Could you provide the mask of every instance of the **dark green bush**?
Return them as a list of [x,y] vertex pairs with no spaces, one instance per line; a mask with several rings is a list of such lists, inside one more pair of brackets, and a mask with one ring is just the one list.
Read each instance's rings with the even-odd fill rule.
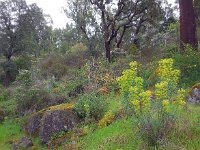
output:
[[180,84],[182,84],[182,86],[191,86],[195,84],[200,81],[200,54],[196,51],[189,47],[187,47],[184,52],[175,51],[171,52],[170,57],[174,59],[174,63],[175,67],[176,67],[181,70],[181,80]]
[[104,96],[98,96],[94,93],[89,93],[91,94],[85,94],[79,98],[79,99],[75,106],[75,110],[79,116],[84,118],[87,119],[93,119],[97,120],[101,118],[104,114],[107,108],[107,103]]
[[16,65],[13,61],[9,60],[11,61],[7,61],[3,63],[3,66],[4,74],[3,78],[5,78],[6,71],[7,72],[9,72],[11,76],[11,81],[14,81],[15,80],[17,75],[18,75],[18,70]]
[[78,43],[76,44],[70,48],[69,52],[67,53],[67,57],[65,59],[65,63],[69,66],[80,68],[80,67],[84,66],[85,62],[86,64],[86,59],[85,55],[86,57],[87,46],[82,43]]
[[0,86],[0,102],[3,101],[5,101],[9,99],[9,92],[7,91],[6,90],[4,87]]
[[16,65],[18,70],[22,69],[25,70],[29,70],[31,67],[32,63],[31,62],[31,58],[27,56],[19,56],[21,57],[17,57],[14,61],[14,62]]

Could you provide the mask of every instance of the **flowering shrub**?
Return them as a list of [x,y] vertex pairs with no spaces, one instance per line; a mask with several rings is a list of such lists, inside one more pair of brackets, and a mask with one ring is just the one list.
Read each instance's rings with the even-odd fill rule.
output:
[[173,126],[175,122],[177,116],[181,109],[185,104],[185,89],[178,89],[178,84],[180,73],[180,71],[173,68],[173,59],[164,59],[159,61],[159,68],[157,69],[159,80],[155,85],[155,91],[145,90],[144,87],[144,82],[142,78],[137,75],[137,71],[138,63],[136,62],[132,62],[128,65],[130,65],[130,69],[125,70],[122,74],[122,76],[117,78],[117,80],[121,89],[122,94],[125,99],[132,107],[134,111],[135,116],[137,117],[139,128],[142,134],[142,137],[145,137],[150,145],[157,145],[170,130]]
[[130,103],[133,107],[136,114],[137,114],[142,111],[144,112],[142,113],[148,113],[150,106],[150,101],[151,91],[145,91],[143,88],[143,82],[144,82],[142,78],[137,76],[137,69],[138,63],[136,62],[132,62],[128,65],[130,65],[130,69],[124,70],[121,77],[117,78],[117,80],[121,89],[122,94],[124,97],[124,98],[129,100],[129,105]]
[[[180,71],[175,69],[173,69],[173,59],[164,59],[159,62],[159,73],[158,73],[160,80],[155,86],[155,97],[156,101],[161,102],[162,102],[162,105],[161,110],[165,112],[167,111],[169,113],[170,110],[169,110],[171,107],[171,112],[176,110],[185,105],[185,95],[186,91],[183,89],[178,89],[178,83],[180,75]],[[176,107],[175,109],[173,108]]]
[[26,86],[31,85],[32,80],[31,76],[31,72],[28,70],[23,69],[19,70],[19,73],[16,80],[21,83],[21,84]]

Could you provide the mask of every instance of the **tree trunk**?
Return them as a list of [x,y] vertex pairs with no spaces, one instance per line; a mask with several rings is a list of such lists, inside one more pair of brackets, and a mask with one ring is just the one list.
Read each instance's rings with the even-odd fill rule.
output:
[[117,43],[117,48],[120,48],[122,41],[123,38],[126,30],[126,27],[124,25],[122,33]]
[[106,59],[109,61],[107,62],[111,62],[110,46],[111,41],[110,38],[109,29],[107,25],[106,17],[105,12],[105,5],[103,5],[102,7],[102,11],[101,14],[102,12],[101,18],[103,25],[104,39],[104,43],[106,54]]
[[5,74],[5,76],[3,80],[3,84],[6,88],[7,87],[10,85],[11,80],[11,76],[10,71],[6,71]]
[[110,48],[110,42],[107,42],[106,40],[105,45],[106,53],[106,57],[109,63],[110,61],[111,63],[111,59]]
[[193,0],[179,0],[180,14],[180,47],[184,52],[184,49],[185,45],[189,44],[192,48],[197,49],[198,44],[197,40],[196,29],[195,15],[193,5]]

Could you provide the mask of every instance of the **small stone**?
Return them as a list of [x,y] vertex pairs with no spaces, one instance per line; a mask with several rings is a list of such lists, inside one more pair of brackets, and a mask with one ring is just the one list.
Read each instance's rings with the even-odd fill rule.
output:
[[76,143],[76,141],[72,141],[72,145],[75,145]]
[[188,101],[189,102],[196,104],[200,104],[200,89],[196,88],[194,88],[189,96]]

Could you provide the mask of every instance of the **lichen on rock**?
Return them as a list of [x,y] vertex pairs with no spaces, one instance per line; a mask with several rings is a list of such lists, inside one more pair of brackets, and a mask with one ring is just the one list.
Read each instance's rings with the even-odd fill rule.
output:
[[42,143],[47,143],[55,133],[58,133],[62,131],[66,132],[72,130],[73,130],[76,125],[78,121],[78,118],[74,112],[70,109],[66,110],[60,110],[46,111],[41,120],[41,126],[39,132],[39,137]]
[[32,136],[39,136],[40,139],[43,144],[45,144],[49,142],[55,134],[59,133],[60,132],[67,132],[74,129],[79,120],[79,119],[75,112],[74,114],[73,107],[74,109],[74,104],[66,103],[64,104],[63,104],[52,106],[46,109],[44,109],[34,114],[28,119],[27,123],[24,128],[26,133],[27,133]]

